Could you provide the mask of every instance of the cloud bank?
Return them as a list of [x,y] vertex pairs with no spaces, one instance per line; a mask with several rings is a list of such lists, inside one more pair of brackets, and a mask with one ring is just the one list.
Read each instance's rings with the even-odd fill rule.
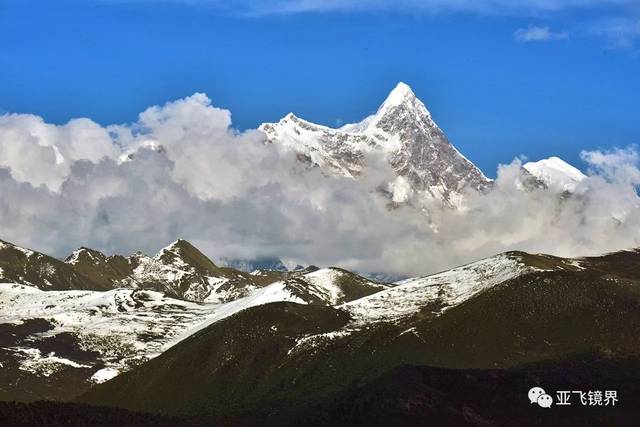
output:
[[[389,166],[381,158],[368,158],[364,174],[359,180],[329,176],[297,160],[295,153],[275,144],[266,144],[260,131],[239,132],[233,129],[229,110],[215,108],[204,94],[195,95],[144,111],[133,124],[103,127],[88,119],[75,119],[64,125],[53,125],[36,116],[16,114],[0,115],[0,238],[63,257],[81,244],[112,253],[130,253],[139,249],[152,253],[179,237],[189,240],[214,259],[277,256],[291,263],[341,266],[362,271],[397,273],[407,275],[426,274],[510,249],[566,255],[586,255],[640,245],[640,201],[636,189],[640,184],[639,157],[636,149],[584,152],[581,157],[590,165],[590,176],[580,184],[571,198],[550,190],[523,190],[519,160],[500,166],[493,190],[487,194],[468,193],[465,210],[458,212],[428,204],[429,218],[410,205],[391,209],[388,201],[374,189],[394,178]],[[415,195],[411,195],[414,206],[424,202]]]

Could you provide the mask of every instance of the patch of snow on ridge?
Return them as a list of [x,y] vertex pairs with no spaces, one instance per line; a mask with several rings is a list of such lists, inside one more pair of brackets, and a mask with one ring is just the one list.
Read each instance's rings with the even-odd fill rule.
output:
[[355,324],[363,324],[379,321],[395,321],[415,314],[430,304],[438,304],[437,309],[441,311],[459,304],[467,300],[482,291],[522,274],[537,269],[525,265],[517,258],[504,254],[482,260],[444,272],[421,278],[414,278],[401,281],[394,287],[354,301],[344,304],[338,307],[346,310],[353,316]]
[[91,365],[81,364],[65,358],[58,357],[53,353],[43,355],[39,349],[31,348],[15,348],[14,350],[22,356],[19,364],[19,369],[47,377],[67,366],[75,368],[89,368]]
[[158,252],[153,258],[138,252],[130,258],[137,264],[131,276],[122,282],[123,286],[138,288],[152,286],[163,291],[167,291],[169,295],[178,296],[189,301],[209,303],[224,303],[248,295],[257,288],[250,280],[240,274],[224,273],[219,272],[215,274],[208,266],[202,266],[197,263],[190,263],[189,256],[181,246],[182,241],[178,240]]
[[301,350],[306,349],[314,348],[319,351],[322,346],[328,344],[330,341],[339,339],[350,335],[353,332],[350,330],[343,330],[339,331],[335,331],[319,334],[308,335],[297,339],[293,347],[288,351],[287,355],[293,354]]
[[104,368],[95,372],[89,380],[95,383],[99,384],[103,383],[115,377],[121,373],[117,370],[112,368]]
[[74,251],[73,252],[65,262],[69,264],[74,265],[78,263],[79,261],[80,254],[83,252],[83,249],[79,249]]
[[331,304],[336,304],[344,295],[342,290],[336,283],[339,278],[343,273],[338,270],[330,268],[324,268],[302,276],[310,285],[309,291],[316,296]]

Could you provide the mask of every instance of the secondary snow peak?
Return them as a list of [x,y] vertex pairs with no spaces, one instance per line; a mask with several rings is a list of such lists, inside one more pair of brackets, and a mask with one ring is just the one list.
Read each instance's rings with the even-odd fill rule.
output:
[[573,192],[579,183],[587,177],[581,171],[558,157],[553,156],[536,162],[530,162],[523,165],[523,168],[547,186],[558,188],[564,191]]

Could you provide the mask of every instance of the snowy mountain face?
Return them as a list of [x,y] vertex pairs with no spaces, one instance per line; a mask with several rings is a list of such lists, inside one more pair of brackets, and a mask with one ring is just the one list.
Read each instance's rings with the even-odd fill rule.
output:
[[114,376],[156,356],[183,339],[216,322],[248,308],[275,302],[293,302],[299,304],[333,305],[384,290],[386,286],[376,284],[344,270],[329,268],[303,273],[296,277],[247,291],[247,295],[235,298],[223,303],[198,303],[171,298],[159,292],[139,289],[117,289],[106,291],[43,291],[34,287],[17,284],[0,283],[0,323],[12,330],[30,322],[41,322],[43,327],[20,334],[8,334],[14,336],[11,343],[3,343],[0,353],[0,362],[6,365],[17,364],[17,369],[45,378],[61,371],[77,370],[89,382],[101,382],[108,375]]
[[464,189],[484,190],[491,181],[455,148],[436,124],[425,106],[405,83],[400,83],[390,94],[375,114],[358,123],[347,125],[336,129],[311,123],[290,114],[276,123],[265,123],[259,127],[266,135],[269,142],[286,146],[298,153],[298,157],[320,167],[325,171],[349,177],[357,177],[365,166],[367,154],[373,152],[381,153],[397,174],[397,178],[390,183],[388,190],[394,202],[405,203],[413,193],[441,202],[452,208],[461,204]]
[[538,271],[576,270],[580,268],[571,260],[559,262],[552,257],[534,256],[518,252],[510,252],[485,259],[440,273],[424,277],[412,278],[400,281],[387,290],[339,306],[350,312],[354,320],[352,325],[365,325],[375,322],[397,322],[415,315],[426,309],[435,314],[439,314],[471,298],[476,295],[510,279]]
[[250,295],[270,284],[279,282],[303,300],[331,304],[347,301],[383,289],[383,285],[342,269],[332,268],[319,269],[314,266],[287,272],[281,264],[274,264],[277,269],[259,269],[249,273],[228,267],[219,267],[186,240],[177,240],[151,257],[139,252],[127,257],[116,255],[107,256],[98,251],[83,247],[75,251],[63,262],[37,252],[4,242],[0,243],[0,281],[36,287],[43,290],[106,290],[125,288],[155,291],[162,293],[169,297],[187,301],[219,304],[237,300]]
[[139,252],[127,258],[117,255],[107,257],[98,251],[86,248],[81,248],[68,257],[66,262],[85,275],[102,284],[107,289],[122,287],[153,290],[165,293],[169,296],[189,301],[217,303],[230,301],[247,295],[252,291],[275,280],[270,277],[258,277],[231,268],[219,267],[192,245],[184,240],[178,240],[158,252],[153,258]]
[[107,291],[43,291],[33,287],[16,284],[0,284],[0,329],[6,337],[0,341],[0,362],[4,369],[3,375],[10,376],[11,381],[3,381],[4,384],[14,384],[17,376],[47,390],[47,384],[54,383],[59,376],[77,379],[79,389],[105,381],[154,357],[205,326],[253,306],[274,302],[287,301],[305,304],[306,302],[293,295],[280,284],[276,283],[257,290],[250,295],[225,304],[196,303],[170,298],[158,292],[146,290],[119,289]]
[[557,157],[551,157],[535,162],[530,162],[523,165],[523,168],[547,187],[561,191],[574,192],[579,183],[587,177],[581,171]]
[[256,279],[249,274],[232,269],[218,267],[198,250],[186,241],[178,240],[160,251],[152,258],[141,254],[137,254],[130,257],[130,262],[134,268],[131,276],[123,283],[133,287],[153,289],[164,292],[171,296],[191,301],[204,302],[227,302],[247,295],[260,285]]

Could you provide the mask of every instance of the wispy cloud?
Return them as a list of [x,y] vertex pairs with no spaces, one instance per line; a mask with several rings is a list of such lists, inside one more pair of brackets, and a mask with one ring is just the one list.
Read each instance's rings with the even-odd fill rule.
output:
[[609,18],[611,19],[602,20],[593,25],[592,32],[598,35],[606,37],[613,47],[625,49],[633,48],[638,40],[640,39],[640,18]]
[[529,26],[531,27],[518,29],[514,34],[515,40],[522,42],[544,42],[556,40],[564,40],[569,38],[569,33],[565,31],[553,31],[549,26]]
[[[293,16],[301,14],[385,12],[403,14],[450,14],[461,13],[485,16],[502,16],[544,18],[555,16],[561,16],[580,11],[589,11],[577,25],[574,23],[575,30],[570,33],[564,30],[552,29],[546,26],[534,26],[518,29],[514,35],[516,40],[522,42],[545,42],[582,36],[586,33],[605,39],[615,48],[632,48],[640,36],[640,20],[638,16],[637,0],[443,0],[92,0],[108,3],[179,3],[193,7],[202,7],[236,16],[255,18],[274,16]],[[611,19],[597,19],[598,14],[609,14]]]
[[108,2],[172,2],[213,7],[236,13],[254,15],[287,14],[327,12],[378,11],[382,10],[401,11],[449,12],[471,12],[495,14],[512,14],[529,15],[578,8],[616,6],[621,6],[634,4],[636,0],[479,0],[101,0]]

